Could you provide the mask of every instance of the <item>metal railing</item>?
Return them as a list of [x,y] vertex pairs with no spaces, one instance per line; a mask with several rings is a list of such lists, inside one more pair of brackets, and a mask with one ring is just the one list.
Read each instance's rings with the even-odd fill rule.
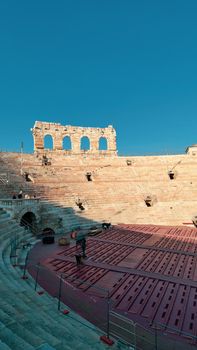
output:
[[[113,309],[113,301],[108,290],[94,285],[90,282],[88,282],[77,277],[77,270],[74,277],[64,273],[53,271],[39,262],[36,264],[31,261],[31,252],[28,251],[23,267],[21,279],[28,279],[27,270],[35,280],[34,289],[38,294],[43,293],[42,288],[55,298],[57,303],[57,309],[65,314],[69,312],[68,307],[95,325],[106,334],[107,339],[113,338],[125,346],[129,349],[138,350],[192,350],[196,349],[197,337],[191,334],[183,332],[177,333],[177,329],[174,329],[165,324],[155,322],[147,328],[129,318]],[[181,341],[181,337],[187,338],[187,341]],[[65,311],[65,304],[67,306]]]
[[28,199],[0,199],[0,208],[10,209],[11,208],[20,207],[24,205],[27,206],[38,205],[40,203],[40,199],[38,198],[32,198]]
[[9,175],[6,171],[6,173],[0,173],[0,183],[4,185],[8,185],[9,181]]

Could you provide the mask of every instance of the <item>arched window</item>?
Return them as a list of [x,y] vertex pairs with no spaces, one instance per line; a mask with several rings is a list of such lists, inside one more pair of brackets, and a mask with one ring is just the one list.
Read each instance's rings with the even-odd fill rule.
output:
[[63,139],[63,149],[66,150],[71,150],[72,148],[71,140],[69,136],[65,136]]
[[80,148],[82,150],[90,150],[90,142],[88,137],[87,136],[83,136],[81,139],[81,143]]
[[107,139],[104,137],[100,137],[99,142],[99,150],[107,150],[108,148]]
[[45,135],[44,140],[44,149],[53,149],[53,139],[51,135]]

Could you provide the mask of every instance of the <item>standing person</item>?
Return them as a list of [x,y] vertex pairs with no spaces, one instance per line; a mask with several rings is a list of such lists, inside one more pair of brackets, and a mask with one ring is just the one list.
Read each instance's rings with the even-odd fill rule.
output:
[[87,257],[85,253],[86,251],[86,238],[84,237],[81,241],[82,254],[83,258],[86,258]]
[[14,192],[12,199],[16,199],[17,198],[15,193]]
[[81,245],[79,240],[77,241],[76,242],[76,251],[75,255],[77,266],[81,264],[81,257],[82,259],[81,252]]

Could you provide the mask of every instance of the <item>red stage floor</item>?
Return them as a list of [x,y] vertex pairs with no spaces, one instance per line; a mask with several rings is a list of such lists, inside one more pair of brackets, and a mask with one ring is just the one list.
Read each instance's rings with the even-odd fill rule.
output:
[[[197,336],[197,230],[189,227],[169,227],[149,225],[119,225],[87,239],[86,259],[81,267],[76,267],[75,256],[75,245],[67,248],[61,248],[56,245],[47,246],[40,244],[36,245],[31,252],[31,261],[39,261],[56,274],[65,274],[67,280],[79,294],[79,298],[83,295],[83,299],[93,296],[102,300],[106,295],[105,290],[109,291],[113,309],[121,313],[148,328],[156,323],[167,332],[180,337],[185,341],[192,336]],[[53,294],[49,282],[43,285]],[[75,301],[76,309],[79,301]],[[73,306],[73,299],[70,306]]]

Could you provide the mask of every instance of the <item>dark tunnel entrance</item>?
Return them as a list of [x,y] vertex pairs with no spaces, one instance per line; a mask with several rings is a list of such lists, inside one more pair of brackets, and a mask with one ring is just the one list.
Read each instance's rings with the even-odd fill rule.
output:
[[20,221],[20,226],[22,226],[27,230],[31,231],[33,234],[37,234],[37,228],[36,217],[34,213],[30,212],[26,212],[22,217]]
[[43,228],[42,233],[44,235],[55,235],[55,231],[51,228],[48,227],[44,229]]

